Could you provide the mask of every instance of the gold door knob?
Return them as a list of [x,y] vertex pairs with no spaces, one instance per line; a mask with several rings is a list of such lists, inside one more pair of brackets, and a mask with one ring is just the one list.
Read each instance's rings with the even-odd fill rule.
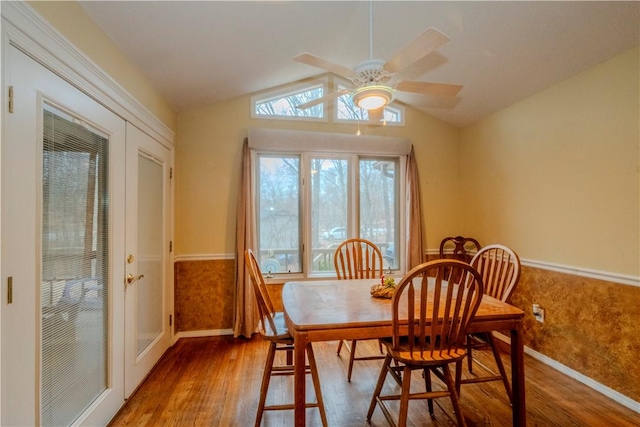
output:
[[129,273],[126,278],[127,284],[130,284],[134,282],[135,281],[142,279],[144,276],[145,275],[134,276],[130,273]]

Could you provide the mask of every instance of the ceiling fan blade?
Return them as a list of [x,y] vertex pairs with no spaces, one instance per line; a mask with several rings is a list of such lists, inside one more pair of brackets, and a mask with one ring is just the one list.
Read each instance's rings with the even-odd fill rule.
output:
[[322,103],[328,101],[332,100],[338,97],[351,92],[347,89],[343,89],[329,94],[300,105],[296,106],[297,109],[306,109]]
[[460,85],[446,84],[415,81],[401,81],[396,85],[396,90],[421,94],[426,95],[444,96],[451,97],[456,96],[463,87]]
[[449,38],[443,33],[436,29],[429,27],[416,38],[399,51],[394,57],[385,63],[383,68],[390,73],[395,73],[402,70],[448,42]]
[[305,52],[298,55],[293,58],[295,60],[299,62],[326,70],[335,74],[343,77],[348,78],[352,77],[355,73],[354,71],[348,68],[331,62],[323,59],[314,55],[310,53]]
[[368,120],[370,124],[375,124],[379,125],[382,124],[382,121],[384,117],[384,107],[380,107],[380,108],[373,110],[368,110],[368,116],[369,120]]

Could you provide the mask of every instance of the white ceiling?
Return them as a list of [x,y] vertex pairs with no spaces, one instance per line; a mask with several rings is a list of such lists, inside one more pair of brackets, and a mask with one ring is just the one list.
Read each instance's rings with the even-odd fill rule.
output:
[[[320,74],[322,70],[291,60],[295,55],[305,51],[350,68],[369,58],[369,3],[365,1],[143,1],[80,1],[81,6],[143,73],[176,111],[202,106]],[[462,127],[608,59],[640,43],[640,2],[546,1],[498,2],[373,1],[373,57],[386,60],[428,27],[435,27],[449,36],[450,41],[416,66],[408,77],[417,80],[464,85],[457,103],[442,103],[424,96],[399,94],[397,99],[456,126]]]

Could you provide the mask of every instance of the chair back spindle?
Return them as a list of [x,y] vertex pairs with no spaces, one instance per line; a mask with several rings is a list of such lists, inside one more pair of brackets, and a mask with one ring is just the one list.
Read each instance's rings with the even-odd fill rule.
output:
[[273,304],[271,300],[260,268],[257,260],[252,250],[248,248],[245,252],[245,260],[251,279],[260,317],[260,333],[264,335],[279,335],[283,333],[288,333],[287,331],[279,330],[274,319],[276,312]]
[[[392,301],[393,348],[400,351],[401,347],[410,349],[406,352],[407,361],[412,358],[429,359],[445,359],[464,346],[467,327],[480,303],[483,291],[482,278],[472,267],[465,263],[455,260],[437,260],[420,265],[408,273],[398,285]],[[441,298],[444,292],[445,298]]]
[[483,247],[471,261],[471,265],[479,272],[483,280],[485,294],[489,295],[504,302],[508,302],[519,280],[520,274],[520,261],[518,255],[512,250],[504,245],[494,244]]
[[365,239],[354,238],[345,241],[339,245],[334,254],[334,265],[338,279],[366,279],[379,277],[383,275],[382,254],[379,248],[373,243]]

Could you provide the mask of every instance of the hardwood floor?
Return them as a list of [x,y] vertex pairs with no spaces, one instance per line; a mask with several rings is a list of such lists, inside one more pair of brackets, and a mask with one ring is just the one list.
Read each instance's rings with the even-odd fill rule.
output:
[[[221,337],[181,339],[171,348],[111,422],[109,426],[250,426],[254,424],[262,373],[268,345],[256,335],[250,340]],[[531,358],[526,356],[527,426],[612,426],[631,427],[640,425],[640,415],[576,381]],[[314,350],[318,364],[329,426],[386,426],[387,422],[378,407],[369,425],[365,418],[382,360],[356,362],[351,383],[345,381],[349,354],[343,352],[342,358],[336,355],[336,342],[314,343]],[[463,385],[461,396],[462,411],[469,426],[511,426],[511,409],[501,382]],[[456,425],[447,417],[452,415],[449,399],[439,399],[443,410],[436,405],[435,420],[429,417],[425,401],[410,401],[409,424],[415,426],[445,426]],[[291,401],[293,384],[292,377],[276,377],[272,379],[267,403]],[[293,424],[293,411],[268,411],[263,418],[262,426],[289,426]],[[378,352],[377,343],[373,341],[360,341],[357,352]],[[321,425],[317,409],[308,409],[307,423],[314,426]],[[478,358],[489,366],[493,366],[489,352],[479,351]],[[418,371],[411,387],[425,386]],[[509,357],[503,357],[506,369],[510,372]],[[390,390],[394,386],[389,377],[385,388]],[[308,393],[314,396],[309,377]]]

